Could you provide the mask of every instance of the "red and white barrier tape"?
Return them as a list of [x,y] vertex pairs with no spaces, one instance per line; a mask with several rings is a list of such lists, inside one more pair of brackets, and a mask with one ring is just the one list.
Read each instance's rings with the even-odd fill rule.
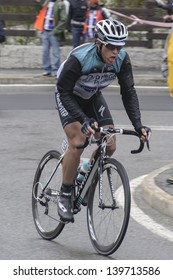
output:
[[139,18],[134,15],[128,16],[124,14],[111,10],[108,11],[111,13],[111,14],[119,16],[124,17],[133,21],[132,24],[128,25],[127,27],[129,28],[134,25],[137,24],[143,24],[150,25],[158,27],[167,28],[173,27],[173,22],[168,23],[164,22],[160,22],[152,21],[144,20]]

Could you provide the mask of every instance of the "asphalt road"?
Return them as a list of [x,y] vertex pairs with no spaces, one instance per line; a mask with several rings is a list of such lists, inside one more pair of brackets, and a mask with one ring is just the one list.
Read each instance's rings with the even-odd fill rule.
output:
[[[161,214],[150,207],[142,198],[140,190],[140,177],[154,170],[172,162],[173,116],[173,100],[169,97],[167,89],[147,89],[138,89],[142,115],[143,123],[151,127],[153,131],[151,142],[151,152],[146,150],[140,155],[131,155],[130,150],[135,148],[138,144],[136,140],[123,136],[117,137],[117,147],[116,158],[123,163],[129,175],[130,180],[133,180],[132,187],[133,201],[131,218],[127,233],[123,242],[118,251],[109,257],[104,257],[96,254],[89,239],[86,222],[86,207],[76,217],[75,223],[66,226],[60,236],[53,241],[48,242],[40,238],[36,231],[32,218],[31,207],[31,191],[34,174],[40,158],[50,149],[59,149],[64,136],[55,107],[53,87],[22,87],[16,86],[12,87],[0,86],[0,152],[1,156],[0,165],[1,203],[0,259],[13,260],[82,260],[173,260],[173,238],[171,234],[173,230],[173,223],[172,219]],[[117,92],[114,97],[112,89],[106,91],[106,97],[110,106],[116,125],[122,127],[132,127],[122,106],[120,97]],[[91,151],[90,148],[84,152],[83,157],[89,157]]]
[[[12,86],[10,87],[1,85],[0,90],[0,110],[38,110],[38,109],[42,110],[49,109],[55,110],[54,86],[43,86],[35,87],[31,85],[23,88],[23,86]],[[171,102],[167,88],[149,87],[141,88],[143,87],[137,87],[137,91],[139,94],[139,98],[141,110],[153,111],[169,111],[173,110],[173,102]],[[104,95],[108,103],[111,110],[122,110],[124,109],[119,92],[119,87],[113,86],[108,90],[107,88],[104,92]]]

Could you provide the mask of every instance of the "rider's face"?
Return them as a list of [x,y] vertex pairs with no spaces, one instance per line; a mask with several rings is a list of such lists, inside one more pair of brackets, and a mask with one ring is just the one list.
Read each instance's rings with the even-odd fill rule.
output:
[[[101,55],[104,62],[108,64],[112,64],[114,63],[119,52],[121,48],[120,46],[116,46],[108,44],[109,45],[106,45],[102,44],[101,51]],[[101,46],[100,42],[97,43],[98,47]]]

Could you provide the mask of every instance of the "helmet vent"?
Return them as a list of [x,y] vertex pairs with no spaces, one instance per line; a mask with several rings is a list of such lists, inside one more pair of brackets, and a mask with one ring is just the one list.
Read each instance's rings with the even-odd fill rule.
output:
[[117,32],[119,36],[121,32],[121,31],[119,26],[117,26]]
[[105,28],[104,28],[107,34],[108,32],[109,34],[109,30],[106,25]]
[[111,26],[111,30],[114,35],[115,35],[115,30],[114,26]]

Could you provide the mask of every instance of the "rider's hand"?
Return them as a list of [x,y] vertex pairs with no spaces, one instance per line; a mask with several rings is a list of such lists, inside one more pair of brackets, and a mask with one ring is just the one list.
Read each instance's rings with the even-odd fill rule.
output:
[[165,15],[163,18],[164,22],[172,22],[173,20],[173,15]]
[[93,119],[85,119],[84,123],[82,125],[81,130],[83,134],[88,134],[86,135],[95,134],[95,130],[92,128],[98,128],[98,126],[97,122]]
[[152,133],[150,128],[145,126],[141,126],[143,127],[138,128],[137,131],[140,135],[140,139],[144,142],[149,140],[151,136]]

